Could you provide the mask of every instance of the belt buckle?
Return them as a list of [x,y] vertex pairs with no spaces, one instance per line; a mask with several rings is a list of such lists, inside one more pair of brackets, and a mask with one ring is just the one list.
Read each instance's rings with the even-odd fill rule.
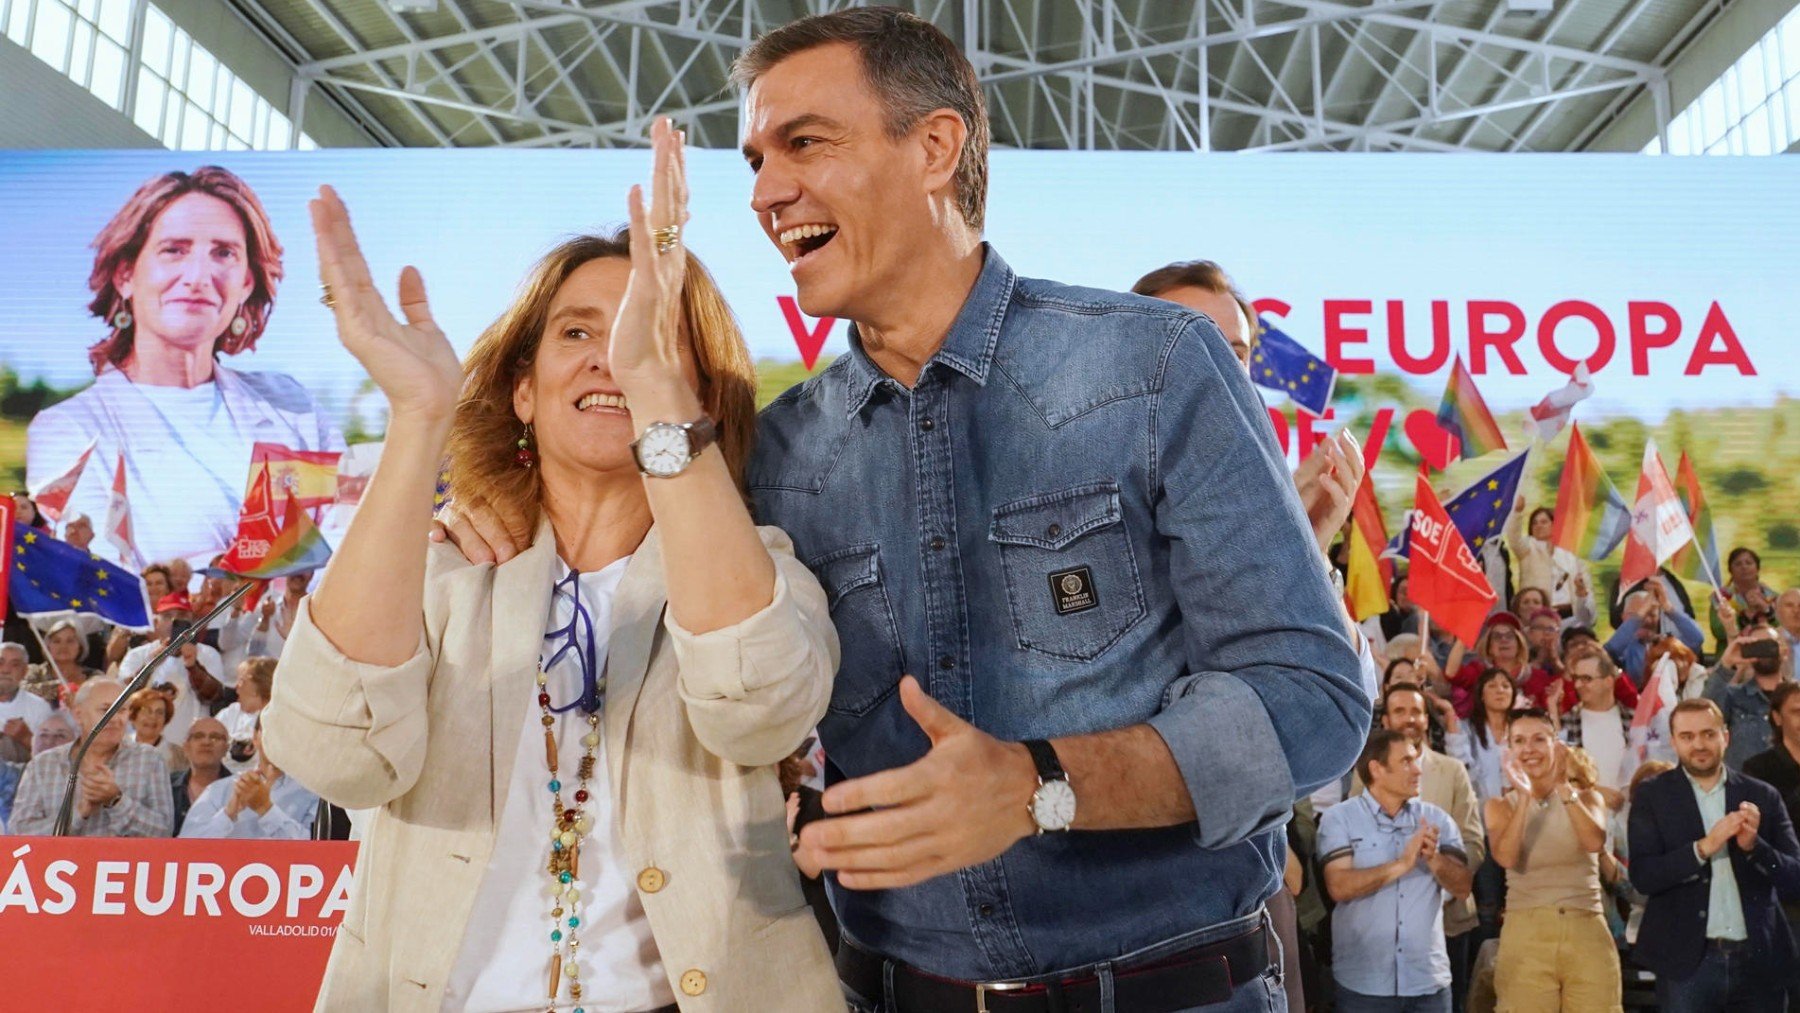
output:
[[975,983],[976,1013],[990,1013],[986,1003],[987,994],[991,992],[998,993],[1017,991],[1027,988],[1029,984],[1022,982],[996,982],[992,983]]

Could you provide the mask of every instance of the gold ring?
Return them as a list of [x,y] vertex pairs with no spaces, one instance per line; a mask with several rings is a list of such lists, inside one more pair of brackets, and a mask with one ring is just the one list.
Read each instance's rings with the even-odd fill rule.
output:
[[660,254],[671,252],[679,243],[682,228],[678,225],[671,225],[663,227],[650,229],[650,233],[655,245],[656,252]]
[[320,303],[329,308],[334,308],[335,304],[329,284],[321,284],[320,288],[321,290]]

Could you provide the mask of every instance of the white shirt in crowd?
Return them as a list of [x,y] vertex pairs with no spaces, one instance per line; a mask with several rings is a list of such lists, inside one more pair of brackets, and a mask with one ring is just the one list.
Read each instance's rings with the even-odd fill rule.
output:
[[[150,679],[149,685],[169,684],[176,688],[175,709],[164,731],[164,738],[178,745],[184,743],[189,729],[194,721],[209,714],[208,706],[195,696],[190,685],[186,667],[178,651],[164,659]],[[119,671],[120,679],[128,683],[163,648],[161,642],[151,641],[130,650],[121,662]],[[199,665],[228,689],[233,683],[232,673],[226,672],[220,652],[204,643],[196,646]]]
[[260,609],[229,616],[221,621],[215,621],[224,673],[218,676],[226,686],[234,685],[239,665],[248,658],[254,656],[279,658],[285,642],[278,631],[279,609],[277,615],[271,618],[268,630],[259,631]]
[[50,715],[52,708],[44,699],[21,688],[16,691],[13,700],[0,702],[0,727],[13,717],[21,718],[35,735],[43,721]]
[[[476,896],[461,950],[446,988],[442,1009],[480,1013],[543,1010],[551,952],[548,913],[552,905],[546,870],[552,803],[543,742],[542,713],[536,702],[534,685],[491,855]],[[595,751],[595,768],[586,809],[594,823],[581,851],[579,909],[564,914],[578,914],[583,1007],[593,1013],[626,1013],[663,1007],[675,1002],[630,872],[620,862],[604,742]],[[605,663],[611,630],[613,598],[630,556],[579,579],[583,602],[594,624],[596,663]],[[578,707],[554,716],[564,804],[570,807],[588,725]],[[549,695],[558,707],[578,696],[583,681],[573,651],[566,653],[549,672]],[[574,611],[572,599],[561,593],[548,605],[546,630],[564,627]],[[552,1005],[558,1009],[575,1007],[564,992]]]
[[1582,746],[1595,762],[1601,786],[1617,790],[1624,790],[1636,768],[1636,750],[1630,747],[1617,706],[1596,712],[1583,706],[1580,711]]
[[[232,743],[245,742],[253,742],[256,721],[260,712],[245,712],[239,702],[234,702],[215,716],[225,727]],[[257,757],[253,754],[243,761],[236,760],[229,751],[223,760],[225,767],[233,774],[252,768],[259,762]]]

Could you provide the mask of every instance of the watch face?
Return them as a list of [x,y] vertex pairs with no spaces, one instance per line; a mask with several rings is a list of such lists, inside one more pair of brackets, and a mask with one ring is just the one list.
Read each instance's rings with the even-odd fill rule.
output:
[[675,426],[656,425],[648,428],[639,441],[639,462],[644,471],[655,476],[666,477],[678,474],[685,469],[691,459],[688,434],[685,430]]
[[1031,805],[1032,816],[1039,827],[1046,831],[1066,830],[1072,825],[1077,804],[1074,793],[1067,780],[1053,780],[1042,783],[1033,797]]

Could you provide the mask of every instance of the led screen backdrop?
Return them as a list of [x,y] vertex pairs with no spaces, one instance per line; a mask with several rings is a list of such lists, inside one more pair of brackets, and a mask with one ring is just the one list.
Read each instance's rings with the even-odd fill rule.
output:
[[[1759,547],[1778,587],[1800,580],[1800,421],[1794,329],[1800,262],[1800,163],[1779,159],[1651,159],[1638,157],[1244,156],[995,152],[987,236],[1019,273],[1118,289],[1169,260],[1209,257],[1225,264],[1268,319],[1340,369],[1332,419],[1315,421],[1268,391],[1292,448],[1341,424],[1384,437],[1376,477],[1394,530],[1427,432],[1413,413],[1434,410],[1456,356],[1465,362],[1515,450],[1523,449],[1522,411],[1561,384],[1576,361],[1590,362],[1597,393],[1574,412],[1616,482],[1630,495],[1645,437],[1655,434],[1672,470],[1682,448],[1692,455],[1726,543]],[[230,535],[254,440],[307,449],[379,441],[384,406],[338,343],[319,294],[305,200],[321,182],[336,185],[350,206],[377,280],[388,285],[407,262],[423,270],[437,318],[461,351],[500,312],[529,263],[564,235],[621,223],[626,189],[648,170],[646,151],[357,151],[274,154],[146,152],[0,153],[0,366],[0,469],[35,484],[68,468],[93,436],[130,432],[126,487],[150,556],[210,554]],[[220,359],[227,372],[208,390],[133,385],[111,370],[97,381],[87,351],[109,331],[87,308],[95,237],[144,180],[211,162],[230,168],[260,196],[284,252],[285,277],[255,351]],[[806,319],[793,307],[784,265],[748,210],[752,176],[734,152],[691,152],[692,221],[686,236],[734,305],[771,391],[801,378],[821,336],[823,364],[845,348],[845,324]],[[102,521],[121,448],[101,439],[73,501]],[[1533,504],[1552,498],[1566,434],[1535,453],[1527,489]],[[1498,459],[1454,465],[1439,484],[1451,492]],[[225,403],[255,406],[253,425],[212,426]]]

